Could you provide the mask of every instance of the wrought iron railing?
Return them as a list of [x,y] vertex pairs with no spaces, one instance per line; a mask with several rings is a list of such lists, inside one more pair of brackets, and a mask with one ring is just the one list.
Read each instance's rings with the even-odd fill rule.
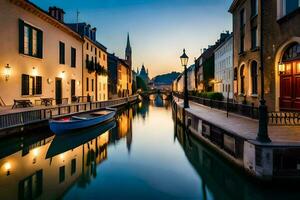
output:
[[[255,104],[248,105],[244,104],[240,104],[229,101],[222,101],[214,100],[206,98],[198,97],[189,95],[189,100],[212,108],[230,112],[231,113],[233,113],[248,117],[255,119],[258,119],[259,117],[259,113],[258,108],[253,105]],[[179,93],[173,93],[174,96],[181,98],[183,98],[183,95]]]
[[273,125],[279,126],[277,125],[286,126],[300,126],[300,112],[292,111],[282,111],[278,112],[270,112],[268,113],[269,121],[269,125]]
[[30,124],[46,120],[70,115],[78,113],[86,112],[100,109],[108,107],[113,107],[120,106],[129,102],[133,101],[138,100],[138,95],[134,95],[129,97],[111,100],[98,102],[94,102],[80,103],[71,104],[38,108],[33,107],[31,108],[24,108],[24,110],[19,110],[11,111],[10,113],[6,113],[0,114],[0,131],[6,129]]

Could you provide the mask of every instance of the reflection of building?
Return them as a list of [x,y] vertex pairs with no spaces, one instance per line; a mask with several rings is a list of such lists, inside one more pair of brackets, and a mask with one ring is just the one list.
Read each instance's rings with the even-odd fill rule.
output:
[[113,54],[109,54],[108,59],[108,69],[109,83],[108,81],[109,87],[109,97],[110,99],[118,97],[125,97],[129,95],[132,95],[132,54],[130,42],[129,38],[129,34],[127,40],[127,45],[126,49],[125,54],[126,59],[124,60],[119,58]]
[[141,70],[139,71],[138,69],[137,74],[138,74],[137,76],[141,78],[145,83],[147,86],[149,82],[150,81],[148,72],[148,68],[147,71],[145,67],[143,63]]
[[68,188],[80,178],[79,182],[79,186],[84,186],[92,176],[96,176],[96,165],[108,157],[107,156],[108,132],[107,132],[88,142],[68,151],[59,154],[51,158],[45,158],[53,137],[46,138],[28,146],[25,146],[20,150],[5,157],[0,160],[0,168],[1,172],[0,181],[0,185],[5,185],[5,187],[0,187],[0,193],[1,199],[56,199],[62,196]]
[[107,69],[107,52],[105,47],[96,40],[96,28],[91,28],[90,24],[82,23],[75,23],[71,24],[66,24],[71,28],[82,36],[84,40],[83,49],[83,78],[82,82],[83,90],[83,96],[91,95],[92,100],[101,101],[108,99],[107,84],[108,78],[106,73]]
[[[276,1],[264,1],[264,13],[263,17],[264,23],[263,27],[264,45],[263,60],[265,71],[265,97],[269,110],[291,110],[295,109],[300,110],[300,83],[299,79],[300,71],[300,15],[298,11],[300,6],[298,0],[278,0]],[[258,1],[253,1],[249,0],[245,1],[237,0],[230,6],[230,11],[233,15],[234,43],[234,59],[236,90],[236,95],[238,95],[238,99],[243,100],[239,96],[246,96],[247,101],[259,104],[259,94],[261,93],[260,82],[260,70],[261,63],[260,56],[260,29],[261,9]],[[282,68],[281,72],[278,70]]]
[[233,62],[232,64],[233,58],[233,38],[234,37],[230,36],[216,49],[215,50],[215,79],[214,92],[218,92],[223,93],[223,97],[227,97],[229,92],[229,98],[232,99],[233,97]]
[[[81,95],[82,91],[82,47],[83,41],[81,36],[64,24],[64,14],[63,10],[53,7],[49,8],[49,13],[39,8],[30,2],[21,0],[9,1],[5,0],[0,2],[0,10],[1,26],[6,28],[0,30],[0,41],[1,45],[0,52],[0,72],[1,70],[0,84],[1,96],[6,104],[13,104],[13,100],[26,98],[32,101],[38,100],[42,97],[55,98],[55,99],[68,98],[69,102],[72,95]],[[5,76],[1,73],[6,70]]]

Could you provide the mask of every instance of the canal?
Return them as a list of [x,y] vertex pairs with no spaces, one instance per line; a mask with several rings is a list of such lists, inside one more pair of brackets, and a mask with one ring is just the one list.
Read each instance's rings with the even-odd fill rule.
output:
[[0,199],[10,200],[17,199],[165,199],[231,199],[236,200],[247,199],[300,199],[300,191],[295,183],[282,185],[259,184],[232,166],[203,144],[191,136],[179,125],[174,122],[170,103],[159,98],[154,100],[142,102],[120,112],[115,122],[111,122],[99,127],[95,127],[70,136],[56,137],[46,128],[41,128],[22,135],[0,140]]

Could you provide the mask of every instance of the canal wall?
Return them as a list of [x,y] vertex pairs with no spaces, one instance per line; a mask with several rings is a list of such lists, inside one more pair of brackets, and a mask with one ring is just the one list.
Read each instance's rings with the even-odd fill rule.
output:
[[182,105],[173,99],[172,102],[172,107],[176,121],[180,123],[189,130],[192,135],[212,148],[230,162],[246,171],[250,175],[262,180],[283,179],[300,179],[300,145],[295,143],[291,144],[287,143],[268,143],[270,144],[261,143],[255,140],[247,138],[243,134],[239,134],[229,129],[224,129],[212,121],[206,121],[205,117],[191,111],[191,109],[184,109]]
[[95,102],[90,102],[71,104],[54,106],[44,107],[37,107],[27,108],[15,110],[9,110],[8,112],[0,113],[0,137],[3,137],[11,135],[15,133],[30,129],[35,128],[42,126],[47,125],[49,120],[58,118],[65,117],[77,114],[89,112],[100,110],[108,107],[112,107],[116,108],[121,107],[134,103],[139,100],[139,95],[133,95],[133,96],[122,98],[105,101]]

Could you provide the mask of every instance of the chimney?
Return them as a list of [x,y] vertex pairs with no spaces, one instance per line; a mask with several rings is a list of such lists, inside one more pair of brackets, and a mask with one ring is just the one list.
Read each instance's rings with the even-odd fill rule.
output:
[[64,10],[57,7],[53,6],[55,7],[49,7],[49,14],[56,19],[62,23],[64,23],[64,16],[65,12],[63,11]]

